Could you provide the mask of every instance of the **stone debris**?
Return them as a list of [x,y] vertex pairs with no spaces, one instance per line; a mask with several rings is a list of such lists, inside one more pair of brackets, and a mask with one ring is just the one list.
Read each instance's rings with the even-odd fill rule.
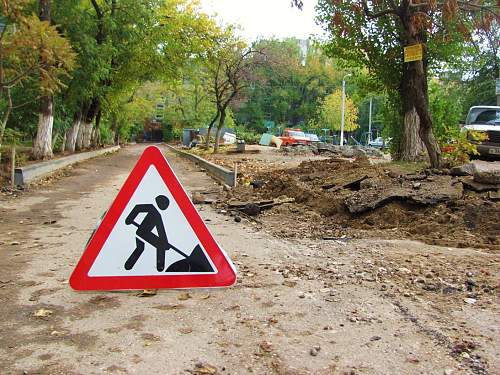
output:
[[428,184],[419,183],[417,187],[413,184],[403,182],[398,186],[387,186],[370,188],[355,192],[344,201],[350,213],[361,213],[366,211],[375,209],[390,202],[396,201],[404,201],[416,204],[427,205],[435,205],[439,203],[458,199],[462,196],[463,192],[461,184],[452,184],[452,178],[449,176],[438,176],[432,183]]
[[476,170],[475,165],[474,163],[468,163],[458,166],[452,167],[450,170],[450,175],[455,176],[472,176]]
[[483,169],[476,169],[473,175],[474,181],[479,183],[486,184],[496,185],[500,185],[500,168],[498,169],[485,170]]

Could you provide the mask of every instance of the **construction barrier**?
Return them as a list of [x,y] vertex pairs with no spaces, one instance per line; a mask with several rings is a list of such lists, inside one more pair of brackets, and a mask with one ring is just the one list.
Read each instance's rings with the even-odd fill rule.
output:
[[37,180],[64,167],[99,156],[118,151],[121,146],[115,146],[92,151],[79,153],[55,159],[27,165],[27,166],[20,167],[15,169],[14,181],[16,186],[25,185]]
[[236,186],[237,176],[237,170],[232,171],[225,168],[217,165],[206,160],[200,157],[184,151],[169,145],[166,145],[170,150],[174,152],[178,155],[191,161],[197,164],[202,168],[206,170],[208,174],[218,181],[231,187]]

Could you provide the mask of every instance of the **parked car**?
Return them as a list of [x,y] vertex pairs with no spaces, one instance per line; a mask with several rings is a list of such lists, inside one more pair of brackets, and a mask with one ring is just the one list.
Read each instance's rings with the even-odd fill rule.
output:
[[469,131],[481,132],[485,132],[488,139],[484,141],[480,142],[475,141],[472,137],[467,136],[471,142],[476,144],[477,150],[481,155],[495,155],[500,156],[500,106],[474,106],[470,108],[465,124],[462,128],[462,131],[471,132]]
[[305,135],[312,143],[316,143],[321,142],[320,138],[315,134],[311,133],[305,133]]
[[297,145],[304,145],[311,144],[311,141],[301,129],[284,129],[282,136],[278,137],[279,138],[283,141],[282,146]]
[[378,148],[382,148],[387,147],[390,143],[391,139],[384,139],[381,137],[377,137],[369,142],[368,145],[372,147]]

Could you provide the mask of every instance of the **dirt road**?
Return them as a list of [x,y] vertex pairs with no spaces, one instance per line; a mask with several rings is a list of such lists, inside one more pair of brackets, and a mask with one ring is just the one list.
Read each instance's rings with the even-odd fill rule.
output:
[[[95,159],[75,167],[68,175],[50,185],[26,192],[17,197],[0,197],[0,222],[2,230],[0,241],[0,358],[2,374],[364,374],[500,374],[500,330],[498,301],[484,297],[479,303],[442,304],[437,293],[434,300],[415,293],[395,293],[406,287],[387,275],[411,274],[415,268],[432,270],[437,263],[446,261],[449,256],[466,258],[472,255],[484,263],[498,265],[499,256],[478,250],[438,247],[410,241],[370,240],[323,241],[278,239],[246,219],[239,223],[208,206],[198,206],[210,229],[236,264],[239,278],[235,287],[220,290],[162,291],[150,297],[140,297],[137,292],[76,293],[70,289],[68,279],[97,220],[108,207],[144,147],[133,145],[112,156]],[[208,177],[191,164],[167,152],[167,157],[188,191],[215,191],[220,188]],[[498,273],[491,275],[498,281]]]

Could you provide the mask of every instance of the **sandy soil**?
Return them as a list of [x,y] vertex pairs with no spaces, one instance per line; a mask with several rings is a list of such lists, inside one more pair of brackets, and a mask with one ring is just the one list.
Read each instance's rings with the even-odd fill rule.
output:
[[[489,291],[498,287],[498,254],[470,248],[461,249],[433,246],[406,240],[355,239],[327,240],[277,237],[264,225],[244,219],[238,222],[208,205],[198,206],[209,227],[236,264],[239,274],[238,283],[230,289],[181,291],[163,290],[150,297],[140,297],[137,292],[76,293],[70,289],[68,279],[97,220],[108,207],[144,147],[133,145],[113,155],[82,163],[51,184],[14,196],[0,196],[0,223],[3,227],[0,242],[0,360],[3,374],[391,374],[500,374],[498,299]],[[220,187],[191,164],[171,154],[166,155],[189,192],[217,193]],[[461,290],[456,283],[479,278],[484,270],[490,290],[471,284],[472,292]],[[457,280],[449,280],[438,273],[444,267],[455,268]]]

